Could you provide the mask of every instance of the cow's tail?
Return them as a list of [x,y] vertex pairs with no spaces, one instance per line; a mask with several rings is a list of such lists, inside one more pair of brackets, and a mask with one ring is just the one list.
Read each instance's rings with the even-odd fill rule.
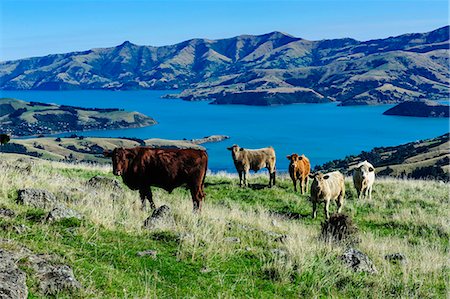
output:
[[208,168],[208,157],[206,154],[206,160],[203,177],[202,182],[202,196],[204,199],[206,195],[204,191],[204,186],[207,172]]

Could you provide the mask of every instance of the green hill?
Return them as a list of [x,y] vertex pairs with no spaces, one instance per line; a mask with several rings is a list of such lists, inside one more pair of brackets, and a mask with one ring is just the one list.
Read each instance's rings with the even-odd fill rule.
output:
[[450,148],[449,133],[437,137],[404,144],[396,146],[384,147],[377,147],[369,151],[364,151],[357,155],[348,156],[343,159],[337,159],[315,167],[316,171],[320,170],[325,171],[338,170],[345,173],[351,173],[352,169],[360,162],[366,160],[372,163],[376,168],[377,174],[382,176],[403,177],[422,179],[437,179],[446,181],[450,181],[450,168],[449,164],[450,158]]
[[[377,274],[355,272],[343,264],[339,257],[346,250],[346,246],[322,241],[319,237],[323,213],[316,219],[310,218],[311,206],[306,197],[293,192],[291,180],[283,176],[275,188],[263,188],[267,181],[266,176],[250,176],[250,188],[239,189],[236,176],[220,174],[208,175],[206,181],[206,200],[202,214],[193,214],[189,191],[177,188],[171,195],[159,189],[153,189],[156,206],[169,205],[173,214],[173,221],[163,222],[155,229],[144,229],[142,225],[150,213],[141,211],[138,194],[119,184],[94,185],[88,182],[95,175],[112,178],[110,167],[52,162],[14,154],[0,154],[0,239],[0,254],[7,252],[16,256],[17,273],[25,275],[29,298],[43,298],[40,264],[35,259],[51,259],[53,267],[64,265],[71,267],[80,287],[71,291],[67,290],[58,294],[58,298],[176,298],[180,297],[193,298],[300,298],[327,297],[350,298],[443,298],[447,295],[449,234],[447,219],[449,212],[448,203],[449,185],[434,181],[416,181],[385,179],[375,181],[373,200],[357,200],[355,191],[347,179],[346,201],[343,211],[352,217],[359,230],[357,248],[369,256],[377,270]],[[48,209],[34,208],[17,203],[18,189],[39,188],[53,193],[57,201],[83,215],[82,221],[73,218],[50,222],[45,219]],[[401,253],[407,261],[394,263],[386,259],[385,255]],[[152,250],[148,256],[139,256],[138,252]],[[1,276],[5,274],[4,269],[0,267]]]
[[62,105],[50,104],[35,102],[26,102],[21,100],[5,98],[0,98],[0,132],[7,133],[17,136],[22,136],[46,134],[52,134],[64,132],[94,130],[126,128],[142,127],[156,124],[155,120],[138,112],[129,112],[118,109],[85,108]]

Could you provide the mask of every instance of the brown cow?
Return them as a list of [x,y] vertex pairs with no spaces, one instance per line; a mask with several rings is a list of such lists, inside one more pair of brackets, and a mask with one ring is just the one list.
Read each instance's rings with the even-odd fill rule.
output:
[[290,176],[293,182],[295,192],[297,192],[297,181],[300,181],[301,194],[305,194],[307,190],[308,180],[308,176],[310,172],[310,162],[307,157],[303,155],[299,156],[299,155],[294,153],[294,154],[286,156],[289,161],[290,159],[289,172]]
[[248,186],[247,177],[250,170],[257,171],[263,168],[267,168],[269,172],[269,187],[275,186],[276,172],[276,157],[274,149],[271,147],[256,149],[251,150],[242,148],[237,145],[234,145],[231,147],[226,148],[231,151],[233,160],[235,167],[238,172],[240,181],[240,186]]
[[192,149],[167,149],[143,147],[128,148],[117,148],[112,151],[105,152],[105,156],[112,158],[113,170],[114,175],[121,176],[125,184],[132,190],[139,190],[142,203],[142,209],[145,209],[146,203],[145,198],[149,201],[151,208],[155,210],[155,205],[152,198],[151,186],[159,187],[171,193],[175,188],[185,185],[190,190],[193,202],[193,207],[194,211],[201,210],[202,201],[205,197],[204,188],[204,182],[207,170],[208,156],[204,150]]

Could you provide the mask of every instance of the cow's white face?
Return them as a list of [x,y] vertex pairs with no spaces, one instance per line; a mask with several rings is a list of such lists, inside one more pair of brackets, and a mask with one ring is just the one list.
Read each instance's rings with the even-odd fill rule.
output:
[[359,169],[360,170],[363,181],[367,180],[368,179],[371,172],[374,172],[374,168],[368,165],[364,164],[360,166]]

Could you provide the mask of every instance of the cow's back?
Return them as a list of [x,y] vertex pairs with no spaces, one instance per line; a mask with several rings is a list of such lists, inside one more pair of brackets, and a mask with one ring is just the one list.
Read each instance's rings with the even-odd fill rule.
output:
[[[315,178],[313,181],[311,188],[311,195],[317,200],[322,200],[326,198],[332,199],[336,199],[341,193],[341,192],[345,192],[345,183],[344,176],[338,171],[327,173],[322,176],[328,176],[330,178],[324,179],[320,182]],[[323,184],[322,194],[318,193],[317,185]]]
[[127,173],[127,181],[134,181],[141,185],[150,185],[160,187],[169,191],[184,184],[192,184],[199,180],[203,180],[206,173],[208,160],[206,152],[202,150],[192,149],[163,149],[157,148],[139,147],[136,156],[131,164]]
[[269,166],[270,165],[274,164],[276,159],[274,150],[271,146],[266,148],[256,149],[245,149],[246,153],[246,158],[250,165],[250,169],[255,170],[255,171]]
[[303,177],[307,177],[310,172],[310,162],[308,158],[306,156],[302,155],[302,159],[298,161],[298,166],[297,170],[300,176]]

